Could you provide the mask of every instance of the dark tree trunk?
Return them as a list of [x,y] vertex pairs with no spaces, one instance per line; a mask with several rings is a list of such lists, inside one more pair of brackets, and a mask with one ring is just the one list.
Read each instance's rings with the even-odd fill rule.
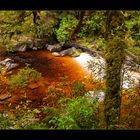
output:
[[83,25],[83,22],[85,11],[81,11],[79,16],[79,18],[80,16],[79,21],[76,27],[71,36],[71,40],[75,40],[76,39],[76,35],[80,30]]
[[[124,60],[125,59],[124,52],[125,45],[123,41],[124,35],[122,24],[123,24],[123,16],[120,11],[107,11],[106,16],[106,33],[105,37],[107,42],[106,53],[106,88],[105,107],[105,114],[107,129],[117,129],[119,125],[120,112],[121,102],[120,89],[121,91],[121,71]],[[119,26],[122,27],[118,30],[115,29]]]
[[33,23],[36,24],[38,19],[40,19],[40,16],[37,14],[41,11],[34,11],[32,12],[33,16]]
[[[90,16],[92,12],[90,11],[80,11],[78,17],[79,21],[71,36],[71,40],[76,40],[76,34],[79,32],[81,28],[84,24],[84,20],[87,20]],[[86,15],[86,19],[85,17]]]

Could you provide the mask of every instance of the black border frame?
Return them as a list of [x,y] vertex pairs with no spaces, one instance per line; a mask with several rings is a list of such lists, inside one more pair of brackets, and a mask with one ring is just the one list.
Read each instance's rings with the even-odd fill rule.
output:
[[[71,0],[48,0],[50,1],[44,0],[2,0],[0,6],[0,10],[139,10],[140,6],[139,4],[139,0],[88,0],[81,0],[77,1]],[[115,140],[113,139],[122,140],[140,140],[140,131],[138,130],[0,130],[0,139],[5,140],[18,140],[22,139],[26,140],[35,139],[33,140],[55,139],[60,140],[64,139],[65,140],[69,139],[76,140],[82,139],[89,140],[91,139],[96,140]]]

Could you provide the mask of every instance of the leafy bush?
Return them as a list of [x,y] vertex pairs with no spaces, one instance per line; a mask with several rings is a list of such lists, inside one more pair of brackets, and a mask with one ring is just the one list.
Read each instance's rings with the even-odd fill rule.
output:
[[106,46],[106,43],[104,38],[100,38],[100,36],[97,40],[96,38],[96,43],[95,47],[96,45],[95,49],[98,51],[104,51]]
[[40,109],[36,108],[34,109],[30,109],[30,106],[32,102],[31,100],[24,100],[26,101],[21,101],[17,108],[16,109],[15,113],[14,126],[13,124],[14,129],[29,129],[34,128],[38,126],[39,120],[40,119],[36,118],[37,114],[41,112]]
[[74,17],[71,15],[67,15],[69,16],[62,17],[62,19],[59,27],[56,31],[55,29],[56,33],[56,35],[59,42],[64,43],[68,41],[69,41],[71,33],[72,33],[74,29],[77,25],[78,24],[78,20]]
[[87,97],[84,96],[75,98],[71,99],[69,98],[61,99],[60,101],[62,108],[62,112],[58,118],[58,116],[54,116],[49,122],[55,125],[56,129],[95,129],[96,127],[96,119],[97,121],[96,115],[98,108],[98,103],[95,101],[90,97]]
[[16,86],[17,87],[24,87],[30,82],[34,80],[36,80],[40,78],[41,77],[41,73],[38,72],[32,68],[30,68],[28,64],[27,64],[25,68],[19,70],[19,72],[15,75],[10,76],[9,83],[12,87]]
[[16,50],[16,46],[15,48],[14,44],[8,44],[6,47],[6,51],[9,53],[14,53]]
[[55,126],[52,124],[48,122],[51,120],[55,115],[56,117],[60,115],[60,113],[61,113],[59,109],[52,107],[48,107],[48,106],[44,108],[44,112],[46,116],[45,117],[42,121],[42,123],[46,126],[51,127]]
[[89,37],[93,37],[94,35],[98,35],[97,34],[100,29],[102,25],[101,23],[102,19],[100,15],[97,13],[93,15],[90,19],[86,21],[84,27],[83,25],[83,29],[82,27],[81,30],[78,34],[78,35],[80,38]]
[[10,129],[11,126],[12,128],[13,122],[12,121],[9,117],[5,116],[0,116],[0,129]]
[[80,81],[80,82],[75,83],[72,89],[72,94],[79,96],[85,95],[83,94],[86,92],[85,85],[84,83]]
[[61,116],[59,117],[54,116],[49,122],[49,123],[54,124],[54,128],[57,129],[79,129],[79,128],[75,122],[71,115],[67,114],[68,115],[61,114],[63,115],[59,115]]

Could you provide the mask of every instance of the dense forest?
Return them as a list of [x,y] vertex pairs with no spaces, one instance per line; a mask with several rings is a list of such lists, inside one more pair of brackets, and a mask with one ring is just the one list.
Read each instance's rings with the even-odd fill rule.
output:
[[[140,11],[126,11],[104,10],[100,11],[96,10],[91,11],[85,10],[79,11],[69,10],[65,11],[61,10],[45,11],[34,10],[26,11],[0,11],[0,129],[47,129],[45,130],[70,129],[74,130],[89,129],[139,129],[140,127],[140,45]],[[86,56],[93,60],[88,60],[85,66]]]

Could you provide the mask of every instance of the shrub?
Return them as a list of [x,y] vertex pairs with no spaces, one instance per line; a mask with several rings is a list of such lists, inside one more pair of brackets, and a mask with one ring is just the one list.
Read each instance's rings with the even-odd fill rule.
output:
[[100,32],[102,26],[102,22],[100,21],[102,21],[102,17],[100,16],[98,12],[95,14],[94,14],[91,18],[86,21],[85,20],[85,24],[81,29],[81,30],[78,34],[79,37],[81,38],[90,37],[97,36],[98,32]]
[[46,116],[44,118],[42,121],[42,123],[46,126],[50,128],[56,126],[52,123],[49,123],[49,122],[55,115],[56,117],[60,116],[60,112],[61,113],[59,109],[52,107],[48,107],[48,106],[44,108],[44,112]]
[[57,38],[59,42],[64,43],[68,41],[69,41],[70,37],[70,36],[72,33],[74,29],[77,25],[78,24],[78,20],[74,17],[71,15],[67,15],[69,16],[62,17],[62,18],[59,28],[55,31],[56,33]]
[[80,82],[75,83],[72,89],[72,94],[77,95],[75,96],[80,96],[84,95],[85,91],[86,93],[85,84],[84,83],[80,81]]
[[0,116],[0,129],[10,129],[10,128],[12,125],[13,124],[11,119],[6,116]]
[[30,109],[30,106],[32,101],[30,100],[24,100],[26,101],[21,101],[17,108],[16,109],[15,114],[14,127],[13,125],[14,129],[31,129],[33,127],[38,126],[39,120],[36,116],[37,116],[37,114],[41,112],[40,109],[36,108],[34,109]]
[[10,76],[9,83],[13,88],[14,86],[23,88],[24,87],[30,82],[34,80],[36,80],[40,78],[41,77],[41,73],[38,72],[32,68],[30,68],[28,64],[27,64],[25,68],[19,70],[19,72],[15,75]]
[[55,125],[57,129],[95,129],[97,124],[96,123],[96,119],[97,121],[96,115],[98,108],[98,103],[95,101],[90,97],[87,97],[83,96],[81,97],[74,98],[72,99],[68,98],[62,99],[60,101],[62,108],[62,112],[58,118],[58,116],[54,116],[49,122]]

